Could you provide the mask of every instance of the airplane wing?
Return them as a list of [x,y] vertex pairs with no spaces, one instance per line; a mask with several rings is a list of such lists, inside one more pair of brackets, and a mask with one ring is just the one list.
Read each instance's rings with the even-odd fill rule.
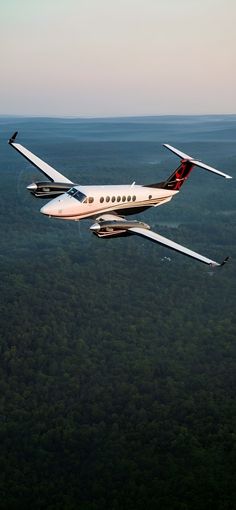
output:
[[179,252],[190,257],[198,260],[213,267],[220,266],[225,264],[229,257],[226,257],[222,263],[219,263],[193,251],[164,237],[152,231],[148,230],[144,228],[135,227],[128,229],[135,234],[149,238],[150,240],[158,243],[162,245],[166,246],[171,249]]
[[16,137],[19,132],[15,132],[9,140],[9,144],[18,152],[24,156],[29,162],[37,168],[53,182],[64,183],[69,183],[73,184],[73,182],[71,181],[45,162],[32,153],[27,149],[20,144],[15,142]]
[[121,234],[123,235],[136,234],[147,238],[154,242],[158,243],[178,252],[207,264],[212,267],[219,267],[225,264],[229,257],[225,258],[221,264],[189,249],[150,230],[149,225],[136,220],[127,220],[123,217],[110,212],[109,214],[103,214],[99,217],[96,218],[96,222],[90,228],[91,231],[99,237],[114,237]]

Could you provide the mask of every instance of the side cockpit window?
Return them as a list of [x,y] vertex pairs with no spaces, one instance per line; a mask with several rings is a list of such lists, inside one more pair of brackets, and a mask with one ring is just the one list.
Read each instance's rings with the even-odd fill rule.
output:
[[76,188],[72,188],[66,193],[76,199],[80,202],[81,202],[81,203],[85,201],[86,197],[86,195],[84,194]]

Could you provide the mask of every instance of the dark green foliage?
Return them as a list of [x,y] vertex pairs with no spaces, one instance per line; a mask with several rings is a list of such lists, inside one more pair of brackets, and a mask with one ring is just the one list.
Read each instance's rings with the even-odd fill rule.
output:
[[[150,211],[142,216],[159,232],[219,261],[227,255],[231,256],[230,263],[217,271],[139,238],[100,240],[88,232],[89,222],[78,224],[48,219],[37,213],[42,203],[30,197],[24,189],[37,173],[4,143],[20,122],[21,141],[51,163],[68,176],[77,175],[79,182],[154,182],[171,172],[177,160],[162,152],[158,143],[152,143],[155,131],[157,140],[173,143],[188,152],[233,174],[235,170],[236,150],[228,133],[236,134],[235,117],[213,119],[184,120],[179,134],[179,119],[169,119],[117,121],[111,129],[110,121],[85,122],[85,135],[82,121],[22,120],[0,119],[4,134],[1,138],[1,248],[0,431],[0,510],[32,509],[39,510],[227,510],[235,509],[235,341],[236,323],[235,290],[236,231],[235,184],[197,170],[170,205]],[[149,165],[161,151],[163,162]],[[177,144],[174,134],[186,142]],[[171,257],[170,263],[163,256]]]

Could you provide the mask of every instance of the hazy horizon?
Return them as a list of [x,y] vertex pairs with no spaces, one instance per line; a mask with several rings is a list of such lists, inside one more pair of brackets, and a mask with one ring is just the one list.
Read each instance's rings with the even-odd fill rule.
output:
[[236,116],[236,112],[234,113],[214,113],[194,114],[190,113],[182,114],[154,114],[142,115],[138,114],[130,115],[126,114],[112,115],[99,115],[95,116],[89,115],[78,115],[56,114],[52,115],[46,114],[27,114],[21,113],[17,114],[13,113],[8,114],[6,113],[0,113],[0,118],[8,117],[13,118],[26,118],[58,119],[93,120],[128,119],[145,119],[169,117],[188,117],[197,117],[201,118],[218,117],[232,117]]

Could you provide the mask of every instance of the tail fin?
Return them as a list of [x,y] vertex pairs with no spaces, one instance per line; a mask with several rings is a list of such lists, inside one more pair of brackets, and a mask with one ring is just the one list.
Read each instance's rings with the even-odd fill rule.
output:
[[181,162],[180,166],[176,169],[166,181],[156,184],[149,185],[149,187],[154,187],[174,190],[178,191],[187,179],[190,173],[194,166],[200,167],[206,170],[214,173],[228,179],[232,178],[231,176],[220,171],[197,160],[177,149],[167,144],[164,144],[164,148],[165,147],[175,154],[181,158]]
[[180,165],[162,185],[161,187],[165,189],[169,189],[178,191],[187,179],[194,165],[188,160],[182,160]]

